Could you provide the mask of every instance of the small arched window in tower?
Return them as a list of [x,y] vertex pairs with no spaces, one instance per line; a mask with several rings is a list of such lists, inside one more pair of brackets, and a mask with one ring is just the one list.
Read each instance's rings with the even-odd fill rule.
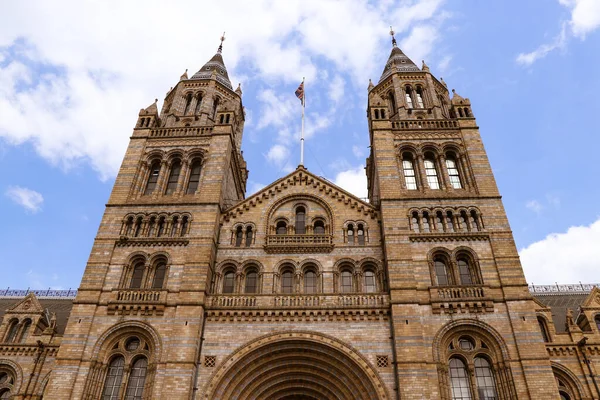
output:
[[379,119],[380,117],[379,109],[375,109],[374,111],[375,119]]
[[454,226],[453,217],[453,213],[450,211],[449,210],[446,214],[446,221],[447,231],[449,232],[453,232],[455,231]]
[[478,216],[475,210],[471,210],[470,214],[471,228],[473,231],[477,231],[481,230],[479,225],[479,221]]
[[213,119],[215,119],[217,113],[217,109],[219,105],[219,98],[215,98],[213,104]]
[[444,230],[443,225],[443,215],[441,211],[437,211],[435,215],[435,223],[436,231],[441,232],[445,231]]
[[439,259],[434,260],[434,267],[436,279],[436,285],[447,285],[451,284],[450,279],[448,268],[445,260]]
[[131,235],[133,230],[134,218],[131,216],[127,218],[127,220],[124,234],[127,236]]
[[151,217],[148,223],[148,234],[147,232],[148,237],[153,237],[155,233],[156,221],[156,217],[152,216],[154,217]]
[[600,314],[597,314],[594,319],[595,321],[596,326],[599,332],[600,332]]
[[191,165],[190,170],[190,175],[187,189],[186,194],[192,194],[196,193],[199,185],[201,169],[201,160],[194,160]]
[[458,108],[458,112],[460,117],[462,118],[463,116],[463,112],[462,108]]
[[128,400],[135,400],[143,398],[143,391],[146,378],[147,368],[148,363],[146,357],[140,357],[134,362],[129,375],[129,379],[126,392],[125,399]]
[[384,119],[386,118],[385,111],[386,110],[382,109],[380,110],[381,114],[381,118]]
[[219,119],[219,123],[222,124],[224,123],[224,114],[221,114]]
[[142,217],[138,217],[135,224],[134,231],[134,237],[138,237],[141,233],[142,225],[143,225],[143,221]]
[[157,229],[157,237],[162,237],[164,234],[164,232],[166,224],[165,217],[160,217],[158,222]]
[[354,232],[354,228],[353,224],[349,224],[347,228],[347,236],[348,242],[349,244],[353,244],[355,243]]
[[102,399],[110,400],[118,398],[124,371],[124,357],[120,356],[116,356],[109,364],[102,395]]
[[405,89],[405,98],[407,105],[408,108],[411,109],[413,108],[413,104],[411,95],[412,95],[410,86],[406,86]]
[[189,223],[189,220],[187,216],[184,216],[182,219],[180,236],[183,236],[187,234],[188,227]]
[[364,246],[365,244],[365,232],[364,227],[362,224],[358,224],[357,227],[357,235],[358,245]]
[[316,220],[314,224],[313,229],[314,234],[318,235],[322,235],[326,233],[325,232],[324,222],[320,220]]
[[340,287],[342,293],[349,293],[354,291],[353,284],[353,279],[352,272],[349,270],[343,270],[341,273],[341,283]]
[[420,231],[419,220],[419,216],[417,212],[416,211],[412,213],[411,218],[411,226],[412,230],[416,233],[419,233]]
[[479,399],[498,399],[498,394],[496,389],[496,385],[493,373],[491,367],[489,363],[485,358],[481,357],[476,357],[474,360],[475,376],[477,391],[479,395]]
[[276,234],[279,235],[286,235],[287,233],[287,225],[285,221],[278,221],[276,225]]
[[304,292],[307,294],[313,294],[317,292],[317,276],[315,272],[313,271],[307,271],[304,275]]
[[393,91],[389,91],[388,93],[388,97],[390,108],[390,115],[394,115],[396,113],[397,107],[396,109],[396,104],[395,97]]
[[469,378],[464,362],[458,358],[451,358],[449,364],[449,372],[451,384],[452,400],[472,400]]
[[240,248],[243,240],[243,230],[242,226],[238,226],[237,230],[236,231],[235,246]]
[[462,210],[458,215],[458,217],[460,228],[460,230],[464,232],[468,231],[468,222],[467,224],[468,217],[466,211]]
[[226,294],[234,293],[235,275],[233,271],[229,271],[224,274],[223,284],[223,288],[222,292]]
[[425,155],[424,165],[427,179],[428,185],[430,189],[440,189],[438,176],[433,155],[429,153]]
[[129,287],[131,289],[137,289],[141,288],[142,284],[142,281],[144,273],[144,263],[140,261],[135,264],[133,270],[131,279]]
[[179,225],[179,220],[178,216],[174,216],[172,220],[172,225],[170,233],[171,238],[172,237],[176,236]]
[[289,270],[287,270],[282,273],[281,289],[282,293],[284,293],[288,294],[293,292],[293,272]]
[[6,336],[5,342],[8,343],[13,343],[15,340],[18,332],[19,324],[18,326],[18,321],[19,320],[15,319],[9,324],[8,332]]
[[538,323],[544,342],[550,342],[550,335],[549,335],[547,326],[545,320],[541,317],[537,317]]
[[402,166],[405,179],[406,187],[409,190],[417,190],[417,184],[412,154],[408,153],[404,153],[403,156]]
[[180,160],[174,160],[172,164],[167,184],[166,193],[168,195],[174,193],[177,188],[179,178],[181,171],[181,164]]
[[199,93],[196,98],[196,103],[195,114],[197,115],[200,113],[202,101],[202,95],[203,94]]
[[366,293],[373,293],[377,291],[377,288],[375,275],[374,271],[370,270],[366,270],[364,273],[364,289]]
[[153,289],[158,289],[163,288],[165,278],[166,274],[166,265],[164,261],[162,261],[158,263],[156,267],[155,272],[153,279],[152,286]]
[[245,287],[245,293],[250,293],[252,294],[257,293],[258,285],[258,275],[256,271],[255,270],[251,270],[246,274]]
[[298,234],[305,234],[306,232],[306,224],[305,220],[306,216],[305,208],[303,207],[297,207],[296,210],[295,229],[295,233]]
[[26,319],[22,326],[20,339],[19,341],[20,343],[24,343],[25,342],[32,324],[32,320],[30,319]]
[[470,113],[468,108],[464,108],[464,116],[466,117],[470,117]]
[[458,189],[462,188],[460,177],[456,161],[453,155],[449,155],[446,159],[446,164],[451,184],[453,188]]
[[429,213],[427,212],[423,212],[422,217],[423,232],[429,233],[431,231],[430,226],[429,217]]
[[421,87],[417,87],[416,91],[416,95],[417,103],[418,108],[424,108],[423,95],[423,90]]
[[192,99],[193,97],[191,93],[186,96],[186,103],[184,111],[184,115],[187,115],[190,110],[191,102],[192,104]]
[[245,245],[246,247],[250,247],[252,245],[253,237],[253,231],[251,226],[248,226],[246,230]]
[[459,259],[458,262],[458,266],[461,284],[464,285],[469,285],[473,284],[473,278],[471,269],[467,260],[463,259]]
[[144,194],[148,195],[152,194],[155,189],[157,184],[160,171],[161,163],[158,159],[152,162],[150,167],[150,171],[147,182],[146,188]]

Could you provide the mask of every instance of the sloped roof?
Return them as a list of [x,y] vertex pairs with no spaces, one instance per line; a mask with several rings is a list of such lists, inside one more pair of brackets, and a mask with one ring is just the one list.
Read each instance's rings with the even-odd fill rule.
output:
[[[57,335],[63,336],[66,326],[73,304],[73,298],[36,298],[43,310],[48,309],[52,314],[52,312],[56,313],[56,323]],[[0,298],[0,320],[4,318],[7,310],[11,309],[23,301],[23,298],[17,297],[12,298]]]
[[210,79],[214,71],[217,81],[224,85],[233,91],[232,85],[229,79],[228,73],[226,68],[224,62],[221,52],[221,48],[220,47],[216,54],[201,68],[191,77],[192,80],[199,79],[197,80]]
[[589,295],[589,293],[581,292],[554,292],[552,293],[532,293],[533,297],[541,303],[551,308],[553,321],[557,333],[562,333],[566,332],[565,326],[566,320],[567,310],[570,309],[574,311],[576,316],[577,308],[585,302]]
[[419,72],[420,70],[410,58],[404,54],[400,48],[394,45],[391,52],[383,71],[379,81],[380,83],[384,80],[394,72],[396,71],[401,72]]

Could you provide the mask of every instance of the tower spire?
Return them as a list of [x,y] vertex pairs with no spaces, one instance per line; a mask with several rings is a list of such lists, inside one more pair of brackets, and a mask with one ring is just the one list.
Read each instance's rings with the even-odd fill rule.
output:
[[389,34],[391,35],[392,39],[392,43],[393,47],[397,47],[397,43],[395,37],[395,33],[391,26],[390,25],[390,30]]

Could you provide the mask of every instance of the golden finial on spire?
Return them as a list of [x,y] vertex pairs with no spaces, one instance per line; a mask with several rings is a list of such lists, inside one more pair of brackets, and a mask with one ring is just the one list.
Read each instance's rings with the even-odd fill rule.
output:
[[220,44],[218,48],[218,52],[221,53],[222,51],[223,42],[225,39],[225,32],[223,32],[223,34],[220,38]]
[[392,37],[392,44],[394,48],[395,46],[396,48],[397,44],[394,34],[395,36],[395,33],[393,29],[392,30],[392,26],[390,26],[390,32],[389,32]]

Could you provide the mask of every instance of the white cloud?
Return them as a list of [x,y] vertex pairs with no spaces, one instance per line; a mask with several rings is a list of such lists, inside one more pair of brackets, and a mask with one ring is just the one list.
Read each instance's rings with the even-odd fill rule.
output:
[[343,98],[345,89],[345,82],[343,78],[339,75],[335,75],[334,79],[331,80],[329,87],[329,96],[331,100],[335,103],[337,103]]
[[41,194],[33,190],[26,188],[18,186],[11,186],[6,190],[5,195],[11,200],[15,203],[23,207],[27,212],[36,213],[40,211],[44,200]]
[[561,283],[594,282],[599,281],[600,276],[599,272],[600,248],[600,218],[588,226],[574,226],[569,228],[566,233],[554,233],[549,235],[544,239],[528,246],[519,252],[526,277],[529,283],[542,284],[548,284],[556,282]]
[[552,42],[540,46],[534,51],[527,53],[520,53],[516,59],[517,63],[528,66],[534,63],[535,61],[544,57],[554,50],[564,48],[569,36],[574,36],[584,40],[587,35],[600,27],[600,1],[596,0],[558,0],[560,4],[566,7],[570,10],[571,14],[570,20],[563,22],[560,34],[556,36]]
[[526,203],[526,208],[527,208],[533,211],[538,214],[542,211],[544,207],[542,205],[539,201],[535,200],[531,200]]
[[453,57],[450,55],[445,55],[439,62],[437,67],[440,72],[442,73],[446,72],[448,68]]
[[289,160],[290,152],[287,147],[277,144],[271,147],[268,152],[265,156],[267,160],[275,164],[279,165],[283,164]]
[[[407,2],[387,1],[374,5],[362,0],[276,1],[264,0],[246,1],[224,0],[217,4],[192,1],[178,3],[177,7],[155,0],[148,0],[142,8],[131,2],[108,1],[98,2],[56,1],[15,2],[0,15],[0,135],[9,144],[32,143],[39,155],[56,165],[66,168],[89,163],[104,180],[116,174],[139,109],[148,105],[173,85],[187,66],[192,74],[215,52],[222,29],[227,31],[224,56],[233,84],[258,79],[269,85],[297,82],[303,76],[314,82],[318,72],[316,60],[324,60],[333,64],[340,74],[346,74],[356,83],[362,85],[381,70],[386,51],[373,43],[383,43],[389,21],[394,21],[397,32],[411,32],[406,51],[418,59],[431,49],[432,38],[439,36],[429,21],[441,14],[441,0],[424,0]],[[198,15],[210,15],[199,29],[197,23]],[[318,121],[319,129],[332,123],[326,119]],[[251,125],[263,123],[269,125],[269,121],[252,121]],[[339,90],[331,92],[333,96],[343,96]]]
[[358,167],[339,172],[334,179],[334,183],[347,191],[364,200],[368,197],[367,188],[367,180],[364,165],[357,166]]
[[355,145],[352,146],[352,151],[355,157],[359,158],[363,158],[365,155],[365,151],[362,147]]

